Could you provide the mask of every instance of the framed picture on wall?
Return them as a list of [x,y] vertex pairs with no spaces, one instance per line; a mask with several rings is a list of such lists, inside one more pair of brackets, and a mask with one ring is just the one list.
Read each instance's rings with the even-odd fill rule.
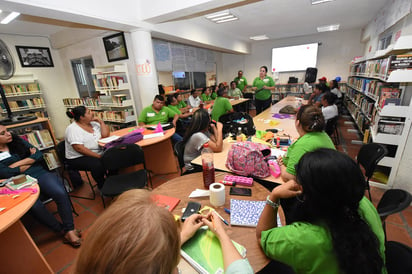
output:
[[20,46],[16,46],[16,48],[21,64],[22,67],[54,67],[53,61],[51,56],[50,49],[45,47]]
[[108,60],[110,62],[126,59],[128,59],[128,54],[124,36],[124,32],[120,33],[119,33],[105,37],[103,39],[105,49]]

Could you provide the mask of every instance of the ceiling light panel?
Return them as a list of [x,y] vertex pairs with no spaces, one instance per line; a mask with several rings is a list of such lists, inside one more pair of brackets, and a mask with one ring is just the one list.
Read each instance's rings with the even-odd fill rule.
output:
[[270,38],[266,35],[259,35],[255,36],[249,37],[249,39],[258,41],[259,40],[266,40]]
[[12,12],[6,16],[0,23],[3,24],[7,24],[11,22],[13,20],[21,14],[17,12]]
[[317,27],[317,31],[320,32],[335,31],[339,29],[340,25],[341,24],[333,24],[335,25],[330,25]]
[[221,20],[215,22],[218,23],[218,24],[237,20],[240,18],[235,17],[233,18],[232,18]]
[[312,5],[315,5],[325,3],[335,1],[333,0],[310,0]]
[[225,11],[221,11],[216,13],[210,14],[205,16],[205,18],[213,22],[218,24],[233,21],[240,19],[237,17],[228,10]]

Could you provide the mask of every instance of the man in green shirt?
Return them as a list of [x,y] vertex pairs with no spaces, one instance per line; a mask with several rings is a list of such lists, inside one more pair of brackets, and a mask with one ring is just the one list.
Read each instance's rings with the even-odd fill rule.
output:
[[[156,95],[151,106],[145,107],[140,114],[138,120],[139,126],[150,125],[155,125],[159,123],[163,124],[168,122],[170,118],[173,118],[173,126],[176,127],[176,123],[179,117],[175,112],[164,106],[164,97],[160,95]],[[182,140],[182,137],[176,133],[172,137],[172,141],[175,142]]]
[[220,88],[217,92],[217,97],[213,105],[213,108],[211,114],[212,119],[216,121],[219,121],[220,116],[228,112],[233,112],[233,108],[230,102],[227,98],[223,97],[225,88]]
[[247,80],[243,75],[243,71],[241,70],[238,71],[238,76],[234,78],[234,80],[236,83],[237,88],[242,92],[244,92],[247,85]]

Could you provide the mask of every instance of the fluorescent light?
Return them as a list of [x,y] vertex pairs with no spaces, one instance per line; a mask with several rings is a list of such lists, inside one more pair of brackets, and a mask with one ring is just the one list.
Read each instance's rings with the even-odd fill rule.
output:
[[232,18],[216,21],[216,23],[219,23],[217,24],[222,23],[233,21],[240,19],[236,17]]
[[266,35],[256,35],[258,36],[249,37],[249,39],[256,40],[256,41],[261,40],[265,40],[270,38]]
[[230,14],[230,15],[219,17],[211,19],[213,21],[218,21],[226,19],[232,18],[236,17],[234,15]]
[[320,32],[334,31],[339,29],[340,25],[341,24],[333,24],[335,25],[330,25],[317,27],[317,31]]
[[208,19],[210,19],[223,16],[229,15],[231,13],[228,11],[224,11],[222,12],[221,12],[205,16]]
[[9,15],[0,22],[2,24],[7,24],[13,20],[21,14],[17,12],[11,12]]
[[311,4],[314,5],[320,4],[333,1],[335,0],[311,0]]

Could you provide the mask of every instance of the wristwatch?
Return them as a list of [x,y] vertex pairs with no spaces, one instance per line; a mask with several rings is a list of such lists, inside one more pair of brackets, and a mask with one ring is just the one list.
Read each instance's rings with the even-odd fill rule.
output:
[[272,202],[274,201],[270,200],[270,195],[268,195],[266,199],[266,204],[269,205],[275,209],[277,209],[280,205],[280,203]]

